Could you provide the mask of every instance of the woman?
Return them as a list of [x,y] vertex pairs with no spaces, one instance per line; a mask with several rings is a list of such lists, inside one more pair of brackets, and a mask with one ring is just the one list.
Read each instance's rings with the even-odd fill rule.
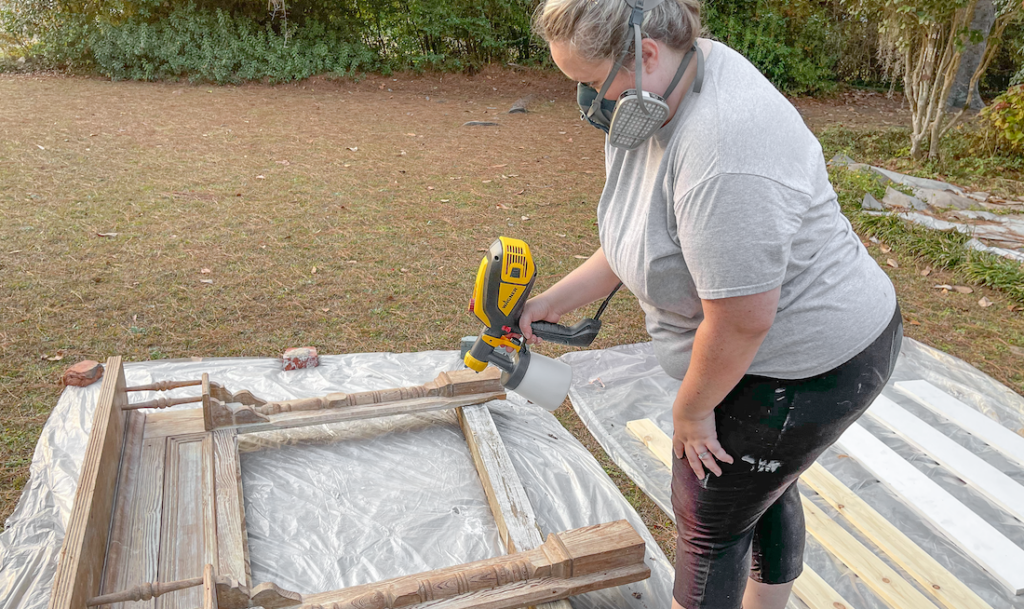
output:
[[[558,321],[562,314],[606,296],[621,280],[639,299],[660,365],[682,383],[672,405],[674,431],[673,505],[679,532],[673,609],[784,608],[794,580],[801,573],[805,530],[796,479],[870,405],[890,376],[902,338],[902,323],[892,283],[867,253],[840,209],[828,179],[820,146],[795,110],[749,62],[723,44],[696,37],[700,27],[697,0],[576,0],[547,0],[535,14],[535,29],[548,42],[554,61],[569,78],[579,82],[579,100],[585,118],[606,131],[606,184],[597,210],[601,247],[585,263],[526,305],[520,321],[527,341],[534,344],[530,321]],[[630,88],[656,94],[639,98]]]

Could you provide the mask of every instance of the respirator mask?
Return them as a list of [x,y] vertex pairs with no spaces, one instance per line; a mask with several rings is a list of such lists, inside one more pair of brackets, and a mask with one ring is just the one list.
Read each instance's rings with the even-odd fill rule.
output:
[[[628,37],[625,45],[599,92],[583,83],[578,84],[577,99],[581,112],[581,118],[605,132],[611,145],[628,150],[634,149],[653,135],[668,120],[669,108],[666,101],[682,77],[694,55],[698,58],[697,74],[692,87],[693,92],[700,92],[704,70],[703,54],[695,44],[685,55],[663,97],[642,90],[641,77],[643,66],[641,28],[644,12],[657,6],[664,0],[649,0],[647,7],[644,0],[624,0],[633,9],[627,26],[633,30],[633,38]],[[635,76],[636,87],[623,92],[617,101],[605,100],[604,96],[622,65],[629,51],[632,42],[636,59]]]

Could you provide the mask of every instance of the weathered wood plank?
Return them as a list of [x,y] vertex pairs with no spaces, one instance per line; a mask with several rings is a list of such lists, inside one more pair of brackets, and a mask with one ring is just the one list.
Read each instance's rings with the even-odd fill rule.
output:
[[[184,436],[174,436],[167,438],[167,443],[163,498],[163,516],[160,538],[159,581],[174,581],[201,577],[206,553],[204,518],[205,509],[203,496],[204,478],[204,441],[210,434],[203,433]],[[158,609],[194,609],[202,603],[202,588],[193,588],[169,593],[160,598]]]
[[992,609],[982,599],[904,534],[819,464],[815,464],[801,476],[801,481],[810,487],[845,517],[851,524],[902,568],[941,604],[949,609]]
[[100,593],[104,594],[124,589],[131,584],[130,571],[134,565],[130,558],[132,547],[132,531],[135,514],[134,510],[137,486],[142,468],[143,435],[145,424],[145,414],[129,411],[126,415],[126,428],[124,445],[120,465],[116,497],[111,522],[111,530],[108,542]]
[[966,431],[979,438],[1009,459],[1024,467],[1024,437],[1005,427],[999,423],[944,392],[925,380],[899,382],[894,384],[895,389],[906,395],[935,413],[952,421]]
[[792,591],[801,601],[811,609],[856,609],[812,569],[805,564],[803,572],[795,582]]
[[894,609],[920,609],[933,607],[932,603],[902,577],[808,499],[802,496],[807,529],[815,539],[856,573],[867,586]]
[[866,413],[890,429],[907,442],[923,452],[1011,515],[1024,523],[1024,487],[1007,475],[884,396],[879,396]]
[[920,471],[856,423],[841,436],[836,445],[863,466],[895,493],[915,512],[929,522],[951,541],[969,555],[983,568],[1015,594],[1024,594],[1024,551]]
[[251,587],[251,575],[248,550],[240,467],[236,432],[232,428],[213,431],[215,463],[216,515],[217,546],[218,550],[217,576],[232,578],[247,587]]
[[[456,413],[483,487],[507,553],[530,550],[542,545],[543,541],[533,508],[496,427],[488,407],[483,404],[456,408]],[[542,609],[571,609],[567,599],[542,605]]]
[[120,356],[107,359],[106,370],[100,391],[74,501],[63,544],[48,607],[52,609],[84,609],[86,601],[99,593],[115,497],[118,471],[124,440],[124,415],[121,409],[127,402],[125,379]]
[[204,429],[203,413],[201,409],[190,408],[188,409],[174,409],[151,412],[147,413],[147,422],[144,437],[148,439],[166,439],[167,437],[203,433]]
[[[503,606],[516,607],[536,602],[557,600],[578,592],[572,580],[600,574],[601,582],[587,581],[601,588],[644,579],[651,573],[643,562],[645,543],[628,522],[622,520],[551,535],[542,546],[533,550],[414,575],[302,597],[306,607],[320,606],[333,609],[386,609],[456,597],[474,592],[498,589],[517,582],[535,582],[536,586],[528,586]],[[524,598],[525,593],[537,593],[538,585],[544,589],[538,598]],[[610,576],[611,572],[618,572],[618,577]]]

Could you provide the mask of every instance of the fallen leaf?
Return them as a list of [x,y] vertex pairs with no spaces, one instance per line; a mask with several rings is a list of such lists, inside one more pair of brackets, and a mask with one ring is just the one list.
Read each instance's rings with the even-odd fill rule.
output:
[[886,262],[890,266],[894,268],[899,268],[899,266],[896,260],[891,258],[888,258]]
[[490,183],[493,181],[491,180],[482,180],[482,183]]
[[396,156],[404,156],[407,154],[405,150],[401,150]]
[[564,234],[556,233],[556,236],[564,238],[565,236],[566,238],[566,234]]
[[276,162],[279,164],[286,165],[284,166],[290,165],[290,162],[287,160],[281,160]]
[[440,199],[440,202],[442,202],[446,203],[450,201],[450,199]]
[[521,217],[521,221],[526,221],[530,220],[529,216],[524,216],[526,215],[522,216]]
[[406,268],[402,268],[401,267],[400,272],[405,273],[406,273],[410,270]]
[[507,164],[500,164],[498,165],[493,165],[489,167],[491,168],[502,168],[507,166]]
[[316,266],[314,266],[313,268],[312,266],[311,274],[316,274],[318,270]]
[[880,251],[883,253],[888,253],[891,251],[891,247],[885,244],[882,244],[878,247],[880,247]]
[[202,274],[209,274],[212,272],[211,269],[207,268],[202,268],[200,272]]
[[321,308],[321,311],[325,313],[330,311],[330,308]]
[[515,193],[517,195],[521,195],[525,193],[525,189],[523,189]]
[[427,190],[434,190],[434,187],[430,186],[429,187],[428,185]]
[[98,238],[99,237],[108,238],[114,238],[120,235],[116,232],[109,232],[107,233],[97,233]]
[[982,307],[982,308],[986,308],[993,305],[994,303],[987,299],[987,297],[983,297],[978,301],[978,305]]
[[359,148],[357,147],[348,147],[347,149],[350,151],[355,152],[359,150]]
[[952,290],[953,288],[954,287],[948,284],[939,284],[934,286],[934,289],[937,289]]
[[37,146],[40,150],[44,150],[46,149],[42,146],[37,144]]
[[63,353],[58,352],[58,353],[52,356],[47,356],[45,355],[41,356],[42,359],[53,362],[57,361],[61,361],[64,357]]
[[356,260],[350,260],[346,262],[350,264],[356,264],[359,262]]
[[501,209],[506,209],[504,210],[510,209],[509,207],[503,204],[499,203],[496,206],[496,208]]
[[405,133],[406,136],[414,137],[417,135],[414,133]]
[[920,272],[920,275],[924,277],[928,276],[932,271],[932,267],[928,266]]
[[263,175],[258,175],[257,174],[256,179],[261,179],[259,180],[265,179],[265,176]]
[[215,282],[211,279],[201,279],[200,282],[206,284],[212,284]]
[[951,288],[955,291],[962,294],[970,294],[974,292],[974,290],[967,286],[956,285]]
[[574,255],[574,258],[579,259],[585,260],[588,259],[588,256],[576,255]]
[[909,320],[908,324],[909,323],[911,325],[920,326],[921,324],[919,321],[915,320]]

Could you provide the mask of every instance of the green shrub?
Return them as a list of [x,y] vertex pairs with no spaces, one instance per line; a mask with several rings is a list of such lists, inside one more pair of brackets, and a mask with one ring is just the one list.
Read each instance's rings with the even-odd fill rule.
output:
[[1001,150],[1007,153],[1024,155],[1024,85],[1016,85],[994,99],[989,106],[982,110],[981,117],[987,139],[993,143],[996,150]]

